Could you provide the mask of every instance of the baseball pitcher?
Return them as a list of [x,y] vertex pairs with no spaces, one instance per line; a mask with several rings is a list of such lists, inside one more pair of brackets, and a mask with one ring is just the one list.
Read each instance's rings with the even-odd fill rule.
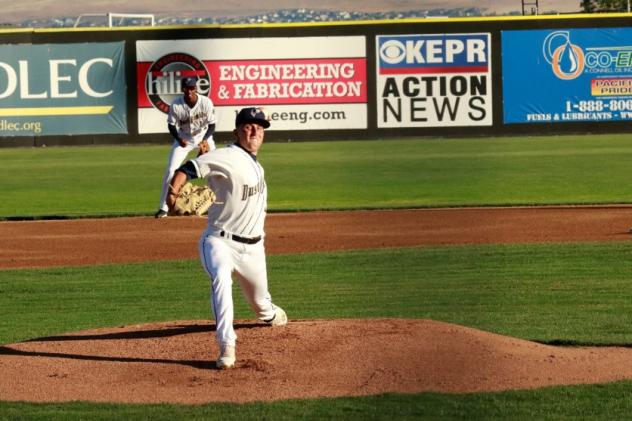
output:
[[236,277],[250,306],[260,320],[272,326],[281,326],[287,324],[287,316],[284,310],[273,303],[269,292],[264,244],[264,223],[267,205],[267,190],[263,168],[256,158],[264,139],[264,129],[271,125],[260,108],[244,108],[237,114],[234,133],[237,140],[234,144],[190,160],[175,172],[167,202],[172,210],[179,192],[188,179],[204,178],[216,197],[215,201],[208,210],[208,224],[199,241],[200,258],[211,282],[211,302],[216,324],[216,335],[220,350],[216,364],[219,369],[234,367],[236,359],[235,351],[237,336],[233,328],[234,312],[232,293],[232,274]]

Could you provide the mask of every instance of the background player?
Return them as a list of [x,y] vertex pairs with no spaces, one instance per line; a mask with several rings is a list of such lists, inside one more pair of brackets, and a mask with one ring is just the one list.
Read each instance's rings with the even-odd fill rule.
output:
[[191,151],[202,148],[201,144],[206,141],[208,148],[204,145],[204,151],[216,149],[213,139],[216,120],[212,101],[207,96],[197,95],[197,78],[190,77],[182,80],[182,87],[183,95],[175,100],[170,107],[167,120],[168,128],[174,140],[168,159],[167,166],[163,177],[159,208],[155,215],[156,218],[167,217],[168,209],[166,202],[169,186],[175,170],[179,167]]
[[237,114],[234,133],[237,139],[236,143],[189,161],[178,169],[174,175],[167,202],[172,210],[179,191],[189,178],[205,178],[209,186],[216,195],[216,202],[208,209],[208,225],[199,242],[199,250],[202,263],[211,281],[211,296],[216,325],[216,335],[220,348],[217,368],[232,368],[235,363],[235,347],[237,337],[233,328],[234,310],[232,295],[232,274],[235,273],[245,297],[259,319],[273,326],[287,325],[287,316],[283,309],[274,305],[269,292],[264,245],[264,223],[267,206],[267,189],[264,177],[264,170],[257,160],[257,155],[264,139],[264,129],[271,125],[260,108],[244,108]]

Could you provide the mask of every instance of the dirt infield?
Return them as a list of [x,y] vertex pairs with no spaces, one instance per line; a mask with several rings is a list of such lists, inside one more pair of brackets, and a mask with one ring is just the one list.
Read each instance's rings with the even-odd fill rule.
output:
[[[237,369],[226,371],[215,370],[214,361],[217,352],[213,323],[206,321],[186,321],[108,328],[67,334],[0,346],[0,399],[33,401],[168,402],[191,404],[220,401],[237,402],[332,396],[354,396],[393,392],[467,392],[532,388],[563,384],[597,383],[632,378],[632,348],[569,348],[548,346],[430,320],[295,320],[290,313],[290,325],[275,329],[250,321],[239,321],[236,326],[239,337]],[[388,247],[453,244],[558,242],[573,241],[631,241],[632,207],[517,208],[503,209],[452,209],[338,212],[268,215],[266,246],[269,254]],[[196,243],[205,223],[203,218],[121,218],[96,220],[0,222],[0,265],[1,269],[151,261],[197,257]]]
[[[632,206],[611,207],[505,208],[486,208],[334,212],[290,213],[269,214],[266,223],[266,249],[269,254],[428,245],[492,243],[522,243],[584,241],[626,241],[632,239],[628,231],[632,224]],[[197,258],[197,241],[206,223],[205,218],[191,217],[158,219],[150,218],[83,219],[63,221],[57,220],[0,223],[0,269],[57,266],[71,266]]]

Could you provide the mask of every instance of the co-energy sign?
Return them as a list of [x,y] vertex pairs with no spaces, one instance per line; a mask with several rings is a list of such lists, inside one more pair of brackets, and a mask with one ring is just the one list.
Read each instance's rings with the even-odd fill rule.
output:
[[377,78],[377,117],[378,127],[428,127],[451,126],[480,126],[492,124],[492,111],[490,33],[476,34],[386,35],[376,36]]
[[140,133],[167,132],[166,117],[171,102],[181,94],[181,79],[192,75],[198,77],[198,92],[212,99],[216,109],[217,131],[232,131],[237,110],[245,106],[264,106],[272,121],[271,130],[357,129],[367,127],[366,46],[366,39],[361,36],[336,36],[332,37],[251,38],[188,40],[137,41],[138,117]]
[[24,136],[127,133],[126,112],[126,85],[124,75],[124,42],[110,43],[55,44],[23,45],[0,45],[0,136]]
[[632,28],[583,28],[572,29],[502,31],[502,45],[504,109],[504,123],[535,123],[632,120]]

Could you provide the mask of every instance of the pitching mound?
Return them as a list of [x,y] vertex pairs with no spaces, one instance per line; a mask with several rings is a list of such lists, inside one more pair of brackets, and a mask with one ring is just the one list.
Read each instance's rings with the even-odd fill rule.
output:
[[221,371],[214,368],[217,349],[214,338],[214,325],[205,321],[188,321],[141,325],[86,331],[38,339],[0,347],[0,394],[3,400],[18,400],[42,402],[79,400],[100,402],[200,404],[210,402],[242,402],[287,399],[366,395],[393,392],[411,393],[429,391],[456,393],[530,388],[566,384],[598,383],[632,378],[632,349],[616,348],[560,348],[502,336],[460,326],[426,320],[377,319],[372,320],[293,321],[286,327],[273,328],[254,322],[237,322],[238,360],[236,369]]

